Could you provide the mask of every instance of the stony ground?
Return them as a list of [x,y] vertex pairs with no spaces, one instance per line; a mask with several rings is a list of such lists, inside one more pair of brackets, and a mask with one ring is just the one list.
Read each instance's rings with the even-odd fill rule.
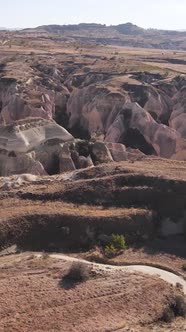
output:
[[[65,282],[61,282],[63,276],[67,271],[69,267],[69,263],[49,258],[45,255],[40,258],[35,258],[33,254],[26,253],[14,256],[2,257],[0,260],[0,292],[1,294],[0,331],[13,332],[15,331],[24,332],[31,330],[35,332],[58,331],[104,332],[113,331],[149,331],[154,329],[153,325],[149,327],[147,325],[157,322],[162,315],[163,311],[172,300],[176,291],[172,287],[156,277],[151,277],[139,274],[128,274],[120,272],[109,273],[100,269],[94,272],[93,276],[88,280],[82,283],[76,284],[72,284]],[[184,321],[179,318],[177,326],[184,326]],[[175,321],[172,325],[168,325],[172,328],[165,331],[174,331]]]

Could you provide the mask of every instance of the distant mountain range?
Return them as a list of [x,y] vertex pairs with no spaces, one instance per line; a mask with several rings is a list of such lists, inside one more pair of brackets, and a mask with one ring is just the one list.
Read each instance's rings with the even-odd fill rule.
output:
[[29,36],[39,34],[43,36],[43,38],[51,38],[60,40],[65,42],[69,42],[82,43],[97,43],[105,45],[111,45],[131,47],[152,48],[179,50],[186,50],[186,30],[181,31],[150,29],[144,29],[131,23],[127,23],[116,25],[107,26],[102,24],[90,23],[81,23],[76,25],[43,25],[35,28],[19,29],[12,29],[0,27],[0,30],[15,31],[19,30],[19,34],[29,34]]
[[91,30],[107,29],[108,30],[116,30],[124,34],[136,34],[134,33],[141,34],[152,34],[152,32],[156,33],[160,32],[166,34],[177,34],[181,33],[186,32],[186,30],[167,30],[149,29],[145,29],[131,23],[125,23],[123,24],[106,26],[105,24],[89,23],[79,23],[81,24],[77,24],[71,25],[73,24],[65,25],[55,25],[57,24],[49,25],[44,25],[33,28],[23,29],[23,31],[37,31],[44,32],[61,33],[65,31],[73,31],[78,30],[78,31],[86,29]]

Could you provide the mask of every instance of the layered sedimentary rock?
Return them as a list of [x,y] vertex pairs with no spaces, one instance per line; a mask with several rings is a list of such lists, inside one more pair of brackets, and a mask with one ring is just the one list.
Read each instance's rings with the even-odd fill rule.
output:
[[[3,176],[15,174],[28,173],[42,175],[50,173],[50,168],[55,168],[55,154],[57,145],[60,151],[60,143],[69,142],[73,141],[74,139],[71,134],[52,120],[47,120],[39,118],[29,118],[24,120],[18,121],[13,124],[6,126],[0,126],[0,176]],[[61,152],[57,151],[58,155]],[[56,147],[52,149],[53,145]]]
[[38,175],[51,175],[71,171],[77,169],[90,167],[102,163],[107,163],[118,160],[118,152],[116,151],[119,147],[121,160],[121,152],[124,152],[124,159],[126,159],[126,150],[124,146],[120,145],[107,144],[101,141],[97,142],[76,139],[62,127],[55,123],[55,121],[38,118],[29,118],[24,120],[18,121],[13,124],[6,126],[1,126],[0,131],[0,176],[10,176],[16,174],[28,173]]
[[53,121],[41,119],[42,118],[32,118],[25,120],[16,122],[13,124],[8,126],[4,126],[0,127],[0,149],[4,149],[7,151],[12,151],[26,153],[36,148],[43,143],[47,141],[53,140],[57,139],[63,142],[72,141],[73,139],[72,135],[68,133],[65,129],[60,126]]

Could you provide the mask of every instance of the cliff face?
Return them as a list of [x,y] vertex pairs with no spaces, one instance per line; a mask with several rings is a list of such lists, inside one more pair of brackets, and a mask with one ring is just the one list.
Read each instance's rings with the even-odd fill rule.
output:
[[67,104],[67,113],[69,116],[69,127],[74,133],[78,129],[90,136],[94,134],[99,135],[103,134],[106,141],[122,143],[130,147],[139,149],[146,154],[154,154],[161,157],[170,158],[176,153],[177,145],[186,138],[185,107],[185,100],[186,96],[185,88],[186,80],[174,79],[167,82],[148,84],[130,84],[128,83],[116,90],[111,87],[104,87],[97,84],[86,87],[80,88],[72,93]]

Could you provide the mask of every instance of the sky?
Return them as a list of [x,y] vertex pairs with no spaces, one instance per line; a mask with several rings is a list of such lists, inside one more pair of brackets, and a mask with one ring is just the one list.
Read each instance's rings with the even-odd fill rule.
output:
[[108,25],[113,25],[130,22],[144,28],[153,28],[175,30],[186,29],[186,0],[0,0],[0,27],[19,28],[34,27],[47,24],[74,24],[83,22],[84,23],[100,23]]

